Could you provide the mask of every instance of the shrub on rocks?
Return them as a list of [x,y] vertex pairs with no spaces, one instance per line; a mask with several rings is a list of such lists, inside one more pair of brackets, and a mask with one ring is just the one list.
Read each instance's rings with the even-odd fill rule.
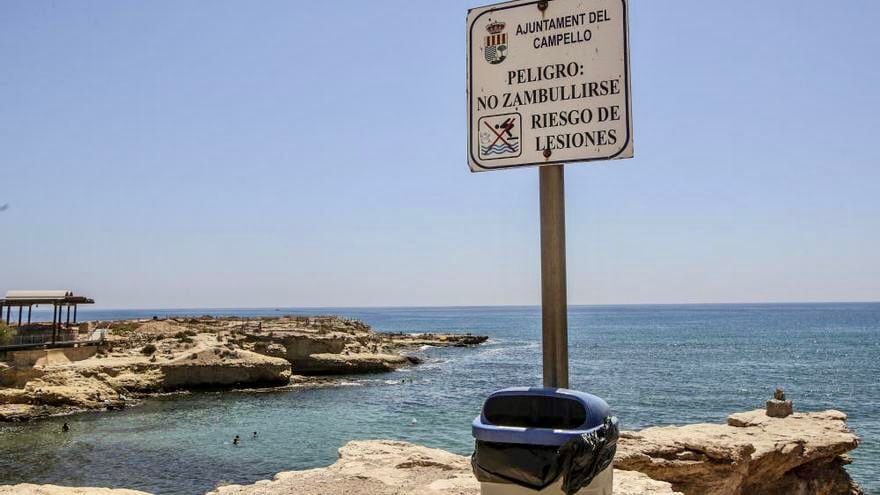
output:
[[3,322],[0,322],[0,345],[11,341],[13,335],[13,331],[11,327],[7,325]]

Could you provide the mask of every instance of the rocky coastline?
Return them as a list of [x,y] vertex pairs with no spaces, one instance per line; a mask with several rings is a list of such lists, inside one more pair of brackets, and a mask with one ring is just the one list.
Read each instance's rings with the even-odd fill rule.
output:
[[329,375],[358,374],[384,372],[421,363],[418,351],[422,346],[467,347],[482,344],[488,337],[453,333],[377,333],[363,322],[331,316],[288,316],[248,319],[205,317],[92,322],[81,325],[80,332],[91,333],[98,329],[106,329],[106,338],[102,346],[10,352],[0,364],[0,421],[20,421],[90,410],[116,409],[136,404],[141,398],[155,394],[206,388],[227,389],[299,386]]
[[[620,440],[614,466],[614,494],[620,495],[860,495],[864,493],[846,472],[847,453],[858,446],[859,440],[847,427],[845,414],[834,410],[810,413],[795,413],[783,418],[769,417],[764,409],[730,415],[726,424],[698,424],[649,428],[636,432],[625,432]],[[365,495],[423,494],[428,495],[478,495],[480,491],[467,457],[400,441],[374,440],[350,442],[340,448],[338,461],[329,467],[279,473],[271,480],[262,480],[250,485],[220,486],[206,495],[322,495],[330,494]],[[68,495],[88,493],[102,493],[108,495],[148,495],[143,492],[24,484],[0,487],[0,495]]]

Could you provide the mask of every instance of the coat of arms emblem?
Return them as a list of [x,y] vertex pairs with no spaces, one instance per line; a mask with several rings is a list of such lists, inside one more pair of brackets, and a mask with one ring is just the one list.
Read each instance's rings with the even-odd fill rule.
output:
[[487,30],[489,34],[485,39],[486,41],[484,51],[485,59],[492,64],[498,64],[502,62],[506,59],[506,53],[508,49],[507,40],[507,33],[504,33],[505,23],[497,21],[494,21],[487,26]]

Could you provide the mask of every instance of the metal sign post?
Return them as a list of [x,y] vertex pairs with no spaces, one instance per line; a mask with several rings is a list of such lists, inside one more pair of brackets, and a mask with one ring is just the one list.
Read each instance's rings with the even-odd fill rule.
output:
[[568,388],[567,301],[564,181],[564,165],[554,165],[539,168],[540,198],[541,249],[542,309],[543,381],[545,387]]
[[628,0],[515,0],[469,10],[467,22],[468,63],[468,161],[471,171],[478,172],[539,165],[540,193],[542,291],[543,380],[546,387],[568,387],[567,310],[564,187],[563,163],[597,161],[631,158],[633,154],[628,38]]

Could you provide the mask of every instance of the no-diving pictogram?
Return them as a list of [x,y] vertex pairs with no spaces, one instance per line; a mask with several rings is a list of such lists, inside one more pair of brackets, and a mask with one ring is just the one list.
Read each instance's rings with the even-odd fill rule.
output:
[[517,113],[504,114],[484,117],[479,120],[479,133],[480,139],[479,152],[481,159],[491,159],[515,157],[521,155],[521,115]]

